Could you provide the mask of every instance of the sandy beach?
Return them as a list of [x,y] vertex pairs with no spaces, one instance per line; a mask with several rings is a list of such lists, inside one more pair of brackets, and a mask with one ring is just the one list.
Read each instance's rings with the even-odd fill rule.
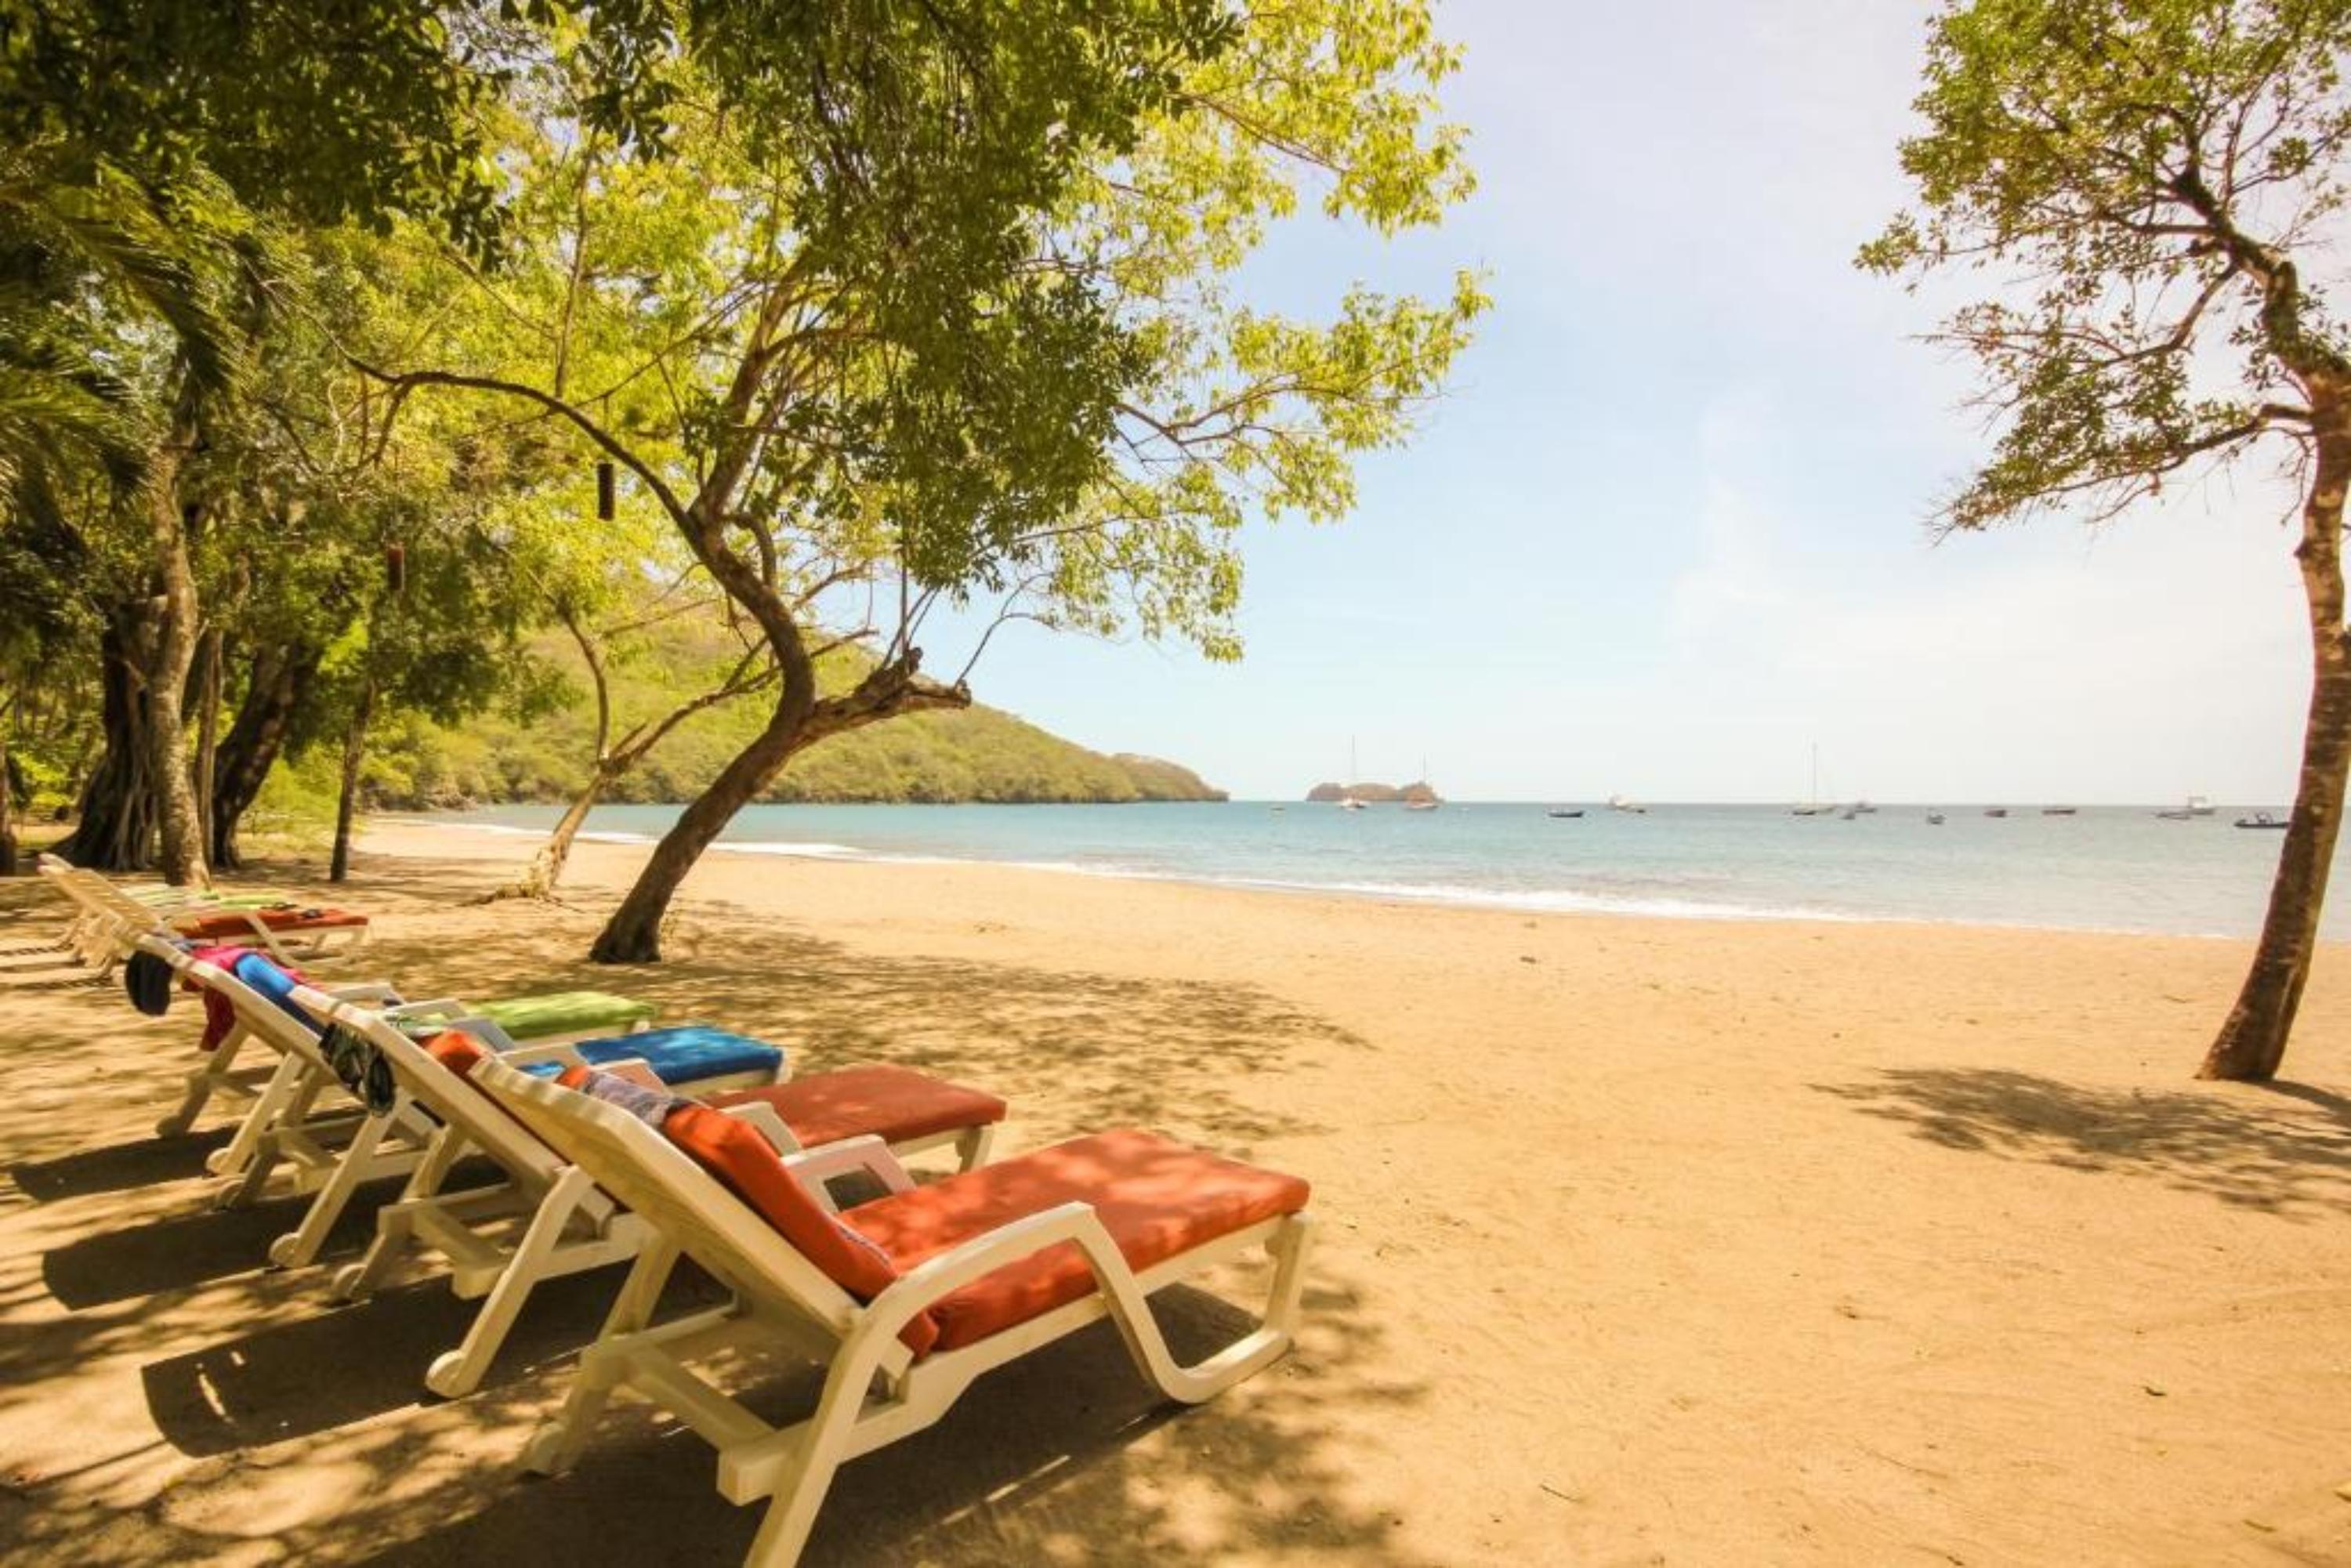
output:
[[[1143,1125],[1308,1176],[1322,1227],[1298,1353],[1210,1406],[1180,1414],[1152,1401],[1104,1326],[982,1382],[939,1427],[846,1469],[819,1520],[812,1563],[2312,1563],[2351,1558],[2351,950],[2325,950],[2282,1085],[2205,1086],[2189,1079],[2242,972],[2244,943],[1915,925],[1689,922],[1442,909],[970,866],[865,864],[713,853],[689,881],[660,968],[602,970],[578,961],[643,849],[582,845],[564,905],[467,906],[531,841],[402,825],[371,831],[344,898],[380,915],[374,945],[338,975],[475,996],[593,984],[787,1044],[799,1071],[884,1060],[965,1079],[1011,1101],[1007,1152],[1112,1125]],[[618,1283],[608,1270],[548,1290],[480,1395],[448,1404],[423,1394],[423,1365],[461,1333],[470,1308],[424,1272],[359,1307],[329,1309],[324,1279],[368,1232],[350,1216],[325,1268],[272,1272],[256,1265],[300,1203],[212,1212],[201,1164],[225,1129],[158,1141],[151,1128],[192,1056],[196,1009],[141,1019],[112,988],[45,987],[22,967],[0,973],[0,1557],[38,1563],[735,1562],[758,1522],[716,1496],[708,1448],[632,1406],[613,1413],[571,1476],[524,1480],[516,1458]],[[0,888],[0,943],[31,939],[51,921],[41,888]],[[1228,1326],[1204,1297],[1161,1298],[1179,1339]],[[813,1400],[813,1375],[781,1366],[760,1396],[771,1416]],[[271,865],[259,880],[316,890],[301,868]]]

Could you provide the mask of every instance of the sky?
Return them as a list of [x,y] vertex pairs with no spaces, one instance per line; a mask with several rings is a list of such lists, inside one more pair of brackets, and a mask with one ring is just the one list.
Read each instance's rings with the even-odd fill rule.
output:
[[1988,444],[1965,366],[1921,341],[1939,307],[1851,266],[1853,253],[1906,199],[1896,146],[1911,126],[1927,7],[1889,0],[1662,0],[1624,8],[1439,0],[1439,29],[1468,47],[1466,68],[1442,89],[1448,116],[1468,126],[1479,191],[1440,228],[1385,243],[1309,223],[1279,233],[1249,275],[1253,294],[1293,310],[1332,299],[1350,279],[1441,295],[1457,266],[1482,267],[1496,305],[1411,445],[1362,462],[1358,511],[1338,526],[1251,528],[1240,664],[1213,665],[1184,647],[1102,643],[1016,624],[1000,632],[973,677],[977,697],[1097,749],[1171,757],[1241,798],[1294,798],[1322,779],[1429,778],[1455,800],[1802,800],[1817,747],[1823,797],[1929,802],[2283,802],[2291,798],[2310,662],[2284,486],[2256,467],[2095,529],[2062,517],[1936,543],[1926,518]]

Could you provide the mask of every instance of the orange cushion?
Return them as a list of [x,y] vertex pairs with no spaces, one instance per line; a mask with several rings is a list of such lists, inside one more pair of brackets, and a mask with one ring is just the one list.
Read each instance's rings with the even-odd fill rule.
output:
[[271,931],[298,931],[365,926],[370,923],[366,915],[342,910],[287,907],[214,912],[177,916],[171,923],[174,929],[186,936],[201,938],[216,938],[249,935],[252,929],[248,915]]
[[462,1078],[469,1076],[475,1068],[490,1054],[486,1045],[475,1036],[465,1030],[453,1029],[440,1031],[423,1042],[423,1048],[443,1067]]
[[[886,1253],[827,1213],[784,1166],[775,1148],[749,1124],[707,1106],[688,1103],[670,1113],[662,1129],[665,1136],[742,1199],[827,1277],[861,1301],[870,1301],[900,1277]],[[916,1318],[901,1335],[918,1355],[926,1350],[935,1333],[925,1318]]]
[[[1304,1209],[1310,1186],[1300,1178],[1232,1161],[1140,1131],[1119,1131],[1085,1137],[855,1207],[842,1213],[843,1222],[884,1251],[897,1270],[904,1271],[987,1230],[1072,1200],[1091,1203],[1129,1265],[1139,1270],[1264,1220]],[[954,1291],[929,1309],[942,1350],[965,1346],[1091,1293],[1096,1281],[1078,1248],[1067,1242],[998,1270]]]
[[867,1065],[824,1072],[775,1085],[712,1095],[707,1103],[721,1107],[756,1102],[769,1105],[804,1146],[813,1147],[860,1135],[879,1135],[891,1144],[1002,1122],[1008,1111],[1000,1098],[905,1068],[885,1065]]

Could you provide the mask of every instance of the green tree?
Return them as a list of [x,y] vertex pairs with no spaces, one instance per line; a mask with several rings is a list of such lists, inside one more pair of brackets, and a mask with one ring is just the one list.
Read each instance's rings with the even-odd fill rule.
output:
[[[1437,305],[1351,291],[1328,323],[1268,318],[1231,298],[1228,277],[1310,179],[1327,181],[1324,209],[1388,228],[1431,221],[1468,187],[1455,133],[1436,122],[1427,86],[1453,67],[1419,3],[1271,7],[1206,25],[1150,7],[1073,4],[1038,16],[977,7],[896,20],[887,57],[872,62],[871,14],[848,7],[721,117],[680,111],[665,170],[615,169],[593,183],[586,227],[664,236],[654,270],[611,265],[576,305],[636,355],[563,397],[551,391],[544,355],[386,374],[391,384],[487,390],[560,414],[630,473],[768,645],[780,674],[769,722],[682,814],[595,945],[606,962],[657,957],[659,924],[677,884],[727,821],[793,758],[830,737],[903,714],[967,705],[969,664],[949,683],[924,674],[919,632],[935,606],[986,599],[998,613],[1102,632],[1130,623],[1230,658],[1240,573],[1232,538],[1249,511],[1333,518],[1351,503],[1351,454],[1402,439],[1484,303],[1470,282]],[[817,657],[841,640],[869,650],[854,685],[823,690]],[[520,272],[568,277],[580,252],[557,244]],[[724,102],[741,84],[716,66],[707,97]],[[807,78],[768,96],[778,70]]]
[[2278,1071],[2310,968],[2351,769],[2351,652],[2341,556],[2345,489],[2351,481],[2351,347],[2304,270],[2344,199],[2351,106],[2342,80],[2351,13],[2339,0],[1969,0],[1949,5],[1931,24],[1919,111],[1928,127],[1900,150],[1921,210],[1898,216],[1859,258],[1871,270],[1914,276],[1955,265],[1991,269],[2001,287],[1951,317],[1941,337],[1976,358],[2001,425],[1991,457],[1938,513],[1944,528],[1970,529],[2064,508],[2103,521],[2158,493],[2166,478],[2275,451],[2302,497],[2295,557],[2304,591],[2314,670],[2296,800],[2251,973],[2202,1065],[2203,1077],[2266,1080]]

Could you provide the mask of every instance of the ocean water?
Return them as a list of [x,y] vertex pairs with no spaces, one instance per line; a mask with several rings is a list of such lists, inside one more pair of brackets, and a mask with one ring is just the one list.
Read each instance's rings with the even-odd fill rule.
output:
[[[1424,813],[1385,804],[1353,812],[1296,801],[1110,806],[755,806],[741,811],[720,842],[726,852],[879,861],[1003,862],[1080,873],[1544,911],[1592,911],[1703,918],[1888,919],[2237,936],[2258,930],[2282,834],[2233,829],[2241,806],[2188,821],[2161,821],[2150,808],[2085,808],[2074,817],[2043,816],[2032,807],[1993,820],[1975,807],[1948,807],[1945,825],[1929,826],[1925,807],[1886,806],[1871,816],[1798,818],[1779,807],[1657,805],[1640,816],[1592,806],[1581,820],[1552,820],[1541,804],[1455,803]],[[586,829],[593,839],[649,842],[675,817],[671,805],[599,808]],[[436,824],[504,832],[542,832],[559,814],[555,807],[509,806],[424,818]],[[2351,940],[2351,888],[2338,870],[2326,936]]]

